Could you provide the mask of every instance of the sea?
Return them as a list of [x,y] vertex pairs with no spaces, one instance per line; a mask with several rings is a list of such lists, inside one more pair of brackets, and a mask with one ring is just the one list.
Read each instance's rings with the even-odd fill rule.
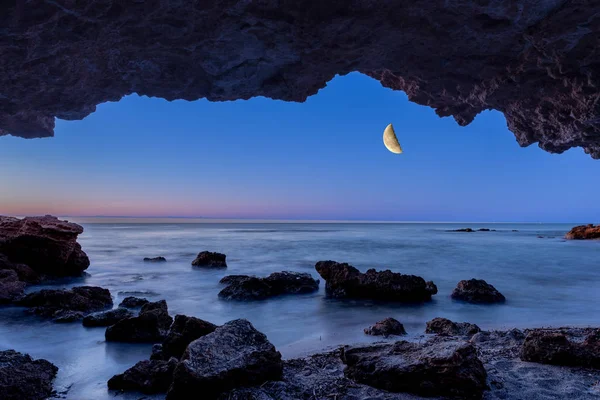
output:
[[[287,359],[336,348],[341,345],[363,343],[382,339],[365,336],[363,329],[386,317],[393,317],[403,323],[412,341],[422,338],[426,321],[439,317],[474,323],[486,330],[554,326],[600,326],[600,241],[565,241],[564,234],[575,224],[455,223],[405,223],[299,222],[103,219],[73,220],[82,224],[85,230],[78,240],[92,262],[84,277],[57,281],[27,290],[91,285],[110,289],[116,306],[125,296],[140,296],[152,301],[166,299],[171,315],[182,314],[195,316],[219,325],[236,318],[246,318],[270,340]],[[0,311],[0,349],[12,349],[49,360],[60,368],[56,382],[57,398],[76,399],[160,399],[164,397],[108,392],[106,383],[109,378],[151,355],[151,344],[108,343],[104,339],[104,328],[85,328],[79,323],[57,324],[27,314],[20,307],[2,307]],[[416,304],[330,299],[325,296],[325,282],[321,279],[319,291],[311,294],[286,296],[251,302],[219,300],[220,279],[229,274],[267,275],[277,271],[305,272],[320,279],[313,266],[319,260],[332,260],[349,263],[363,272],[370,268],[418,275],[435,283],[439,291],[430,303]],[[450,294],[458,281],[472,278],[485,279],[505,295],[507,302],[497,305],[474,305],[451,300]],[[203,250],[222,252],[227,255],[228,269],[204,269],[192,267],[190,262]],[[475,229],[488,228],[496,231],[467,233],[449,231],[468,227]],[[146,263],[143,257],[165,256],[166,263]]]

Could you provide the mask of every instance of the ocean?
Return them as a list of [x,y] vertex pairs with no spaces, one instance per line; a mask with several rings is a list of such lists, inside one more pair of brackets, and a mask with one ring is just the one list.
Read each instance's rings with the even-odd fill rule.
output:
[[[553,326],[600,326],[600,262],[600,241],[564,241],[563,236],[575,224],[373,223],[180,223],[176,220],[159,223],[138,223],[134,220],[83,222],[85,231],[79,240],[91,261],[87,276],[28,289],[93,285],[108,288],[113,295],[115,306],[125,297],[131,295],[167,301],[170,313],[191,315],[219,324],[238,318],[247,318],[272,341],[285,358],[297,357],[337,346],[378,340],[362,334],[364,328],[386,317],[394,317],[403,323],[410,337],[416,339],[423,334],[426,321],[436,317],[445,317],[455,321],[476,323],[483,329]],[[150,355],[151,345],[111,343],[104,342],[104,328],[83,328],[80,323],[56,324],[25,314],[21,307],[0,307],[0,349],[12,349],[49,360],[60,368],[56,384],[62,399],[110,399],[115,396],[106,390],[106,380]],[[347,262],[363,271],[373,268],[418,275],[435,283],[440,291],[429,303],[408,305],[358,300],[338,300],[325,298],[325,283],[322,279],[319,291],[313,294],[297,295],[252,302],[223,301],[218,298],[221,277],[230,274],[266,275],[283,270],[307,272],[320,279],[313,265],[320,260]],[[454,301],[448,297],[459,280],[472,278],[485,279],[506,296],[506,303],[499,305],[473,305]],[[190,265],[197,253],[204,250],[223,252],[227,255],[228,268],[215,270],[195,268]],[[493,232],[460,233],[447,231],[464,227],[497,229]],[[143,257],[166,256],[167,263],[144,263]],[[135,399],[141,395],[118,395],[122,399]]]

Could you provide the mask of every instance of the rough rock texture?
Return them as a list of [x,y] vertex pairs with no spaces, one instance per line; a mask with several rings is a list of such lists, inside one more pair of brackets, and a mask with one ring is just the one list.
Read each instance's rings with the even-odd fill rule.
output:
[[121,374],[115,375],[108,381],[108,388],[113,390],[134,391],[138,391],[146,394],[150,394],[166,392],[171,384],[173,372],[177,364],[177,359],[172,358],[167,361],[161,360],[145,360],[139,362]]
[[34,360],[28,355],[17,352],[13,350],[8,350],[4,351],[0,351],[0,397],[4,400],[43,400],[49,397],[52,391],[52,383],[56,375],[58,368],[49,362],[43,359]]
[[479,399],[486,388],[486,371],[473,345],[459,341],[451,342],[430,342],[423,344],[410,343],[405,341],[400,341],[390,345],[383,345],[349,349],[343,352],[342,357],[343,362],[348,366],[345,372],[347,377],[358,382],[392,392],[407,392],[425,396],[452,396],[462,398],[472,398]]
[[28,266],[24,264],[11,262],[4,254],[0,254],[0,270],[11,270],[16,272],[18,276],[19,280],[28,283],[38,283],[40,280],[40,276],[33,269]]
[[0,304],[10,303],[22,297],[26,283],[19,280],[19,277],[16,271],[8,269],[4,270],[0,269]]
[[149,301],[148,300],[144,298],[140,298],[132,296],[127,296],[129,297],[124,298],[122,302],[119,305],[119,307],[132,308],[138,308],[144,306],[144,305],[149,303]]
[[456,323],[448,319],[439,317],[427,322],[425,333],[444,335],[453,336],[466,336],[473,335],[481,331],[481,330],[477,325],[465,322],[461,323]]
[[468,280],[463,280],[458,283],[456,288],[453,291],[451,295],[453,299],[465,301],[471,303],[500,303],[505,301],[505,298],[495,287],[483,280],[473,279]]
[[406,333],[404,326],[400,322],[393,318],[387,318],[383,320],[378,322],[374,325],[364,329],[364,333],[369,335],[376,336],[382,336],[387,337],[391,335],[405,335]]
[[600,368],[600,330],[593,331],[587,335],[583,341],[570,340],[566,333],[559,330],[533,330],[528,333],[523,344],[521,356],[522,360],[546,364]]
[[577,226],[571,229],[565,236],[566,239],[584,240],[589,239],[600,239],[600,225],[595,226],[592,224]]
[[113,325],[118,322],[124,319],[133,317],[134,313],[124,308],[118,308],[114,309],[90,314],[84,317],[82,322],[83,326],[90,327],[104,327]]
[[173,320],[168,314],[167,302],[164,300],[147,304],[143,306],[138,316],[124,319],[107,328],[105,335],[106,341],[133,342],[147,342],[152,343],[161,342],[166,336]]
[[332,261],[319,261],[315,267],[321,277],[326,280],[326,294],[331,297],[340,298],[364,298],[380,300],[387,300],[409,302],[429,301],[431,296],[437,293],[437,287],[431,281],[427,282],[422,278],[417,276],[394,273],[389,270],[379,272],[374,269],[370,269],[364,274],[349,264]]
[[269,341],[266,336],[255,329],[247,320],[240,319],[229,322],[218,328],[213,332],[194,341],[188,346],[179,364],[175,369],[173,383],[167,395],[167,400],[185,399],[188,393],[202,393],[205,399],[217,398],[221,393],[237,387],[259,385],[269,380],[277,380],[281,378],[283,365],[281,355]]
[[265,278],[260,278],[242,275],[226,276],[219,282],[229,285],[219,292],[219,297],[227,299],[244,300],[258,300],[285,294],[301,294],[314,292],[318,290],[319,280],[313,279],[311,275],[307,273],[302,273],[285,271],[273,273]]
[[[42,217],[28,217],[21,219],[10,217],[0,216],[0,252],[6,256],[11,262],[26,264],[39,274],[55,276],[79,276],[89,265],[89,260],[77,241],[77,236],[83,232],[83,228],[79,225],[59,220],[55,217],[49,215]],[[0,104],[3,102],[0,96]],[[0,108],[0,114],[2,114],[2,108]]]
[[64,289],[46,289],[31,293],[25,296],[19,303],[20,305],[31,308],[30,311],[41,316],[55,319],[59,322],[73,321],[78,319],[89,313],[103,310],[113,306],[111,295],[108,289],[98,287],[86,286],[80,286],[68,290]]
[[53,136],[55,117],[68,120],[80,119],[95,111],[97,103],[117,100],[129,93],[173,99],[193,100],[204,97],[215,102],[259,96],[301,102],[321,89],[336,75],[359,71],[380,81],[384,87],[405,91],[410,101],[434,108],[439,116],[453,116],[459,125],[468,125],[480,111],[490,109],[501,110],[521,147],[538,142],[540,147],[549,152],[562,152],[572,147],[582,147],[595,158],[600,158],[600,105],[598,101],[600,47],[596,30],[600,19],[596,0],[498,1],[433,0],[426,2],[318,1],[314,0],[242,2],[230,0],[208,0],[192,4],[172,0],[65,2],[35,0],[27,3],[12,1],[0,5],[0,72],[0,134],[10,134],[27,138]]
[[192,261],[192,266],[207,267],[227,268],[226,259],[226,255],[221,253],[205,251],[198,254],[195,260]]
[[160,256],[151,258],[146,257],[142,260],[145,262],[165,262],[167,261],[165,257]]
[[184,315],[176,315],[173,323],[170,328],[169,332],[162,345],[162,357],[166,359],[173,357],[180,359],[189,344],[193,341],[199,338],[215,331],[217,326],[209,322],[197,318]]

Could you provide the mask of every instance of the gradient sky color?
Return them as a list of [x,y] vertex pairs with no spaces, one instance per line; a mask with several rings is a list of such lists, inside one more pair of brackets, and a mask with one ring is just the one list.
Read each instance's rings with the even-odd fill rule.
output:
[[[410,103],[404,93],[391,91],[368,77],[355,73],[332,80],[327,86],[305,103],[289,103],[262,98],[224,103],[173,101],[130,95],[119,102],[99,105],[97,111],[82,121],[57,121],[55,138],[27,140],[11,137],[0,137],[0,214],[16,215],[51,214],[66,216],[174,216],[232,218],[339,219],[345,220],[583,222],[600,222],[599,187],[600,164],[576,148],[558,156],[546,153],[535,146],[520,148],[507,128],[503,114],[484,111],[469,127],[459,127],[452,118],[438,118],[432,109]],[[381,138],[386,124],[393,123],[405,153],[399,156],[386,151]]]

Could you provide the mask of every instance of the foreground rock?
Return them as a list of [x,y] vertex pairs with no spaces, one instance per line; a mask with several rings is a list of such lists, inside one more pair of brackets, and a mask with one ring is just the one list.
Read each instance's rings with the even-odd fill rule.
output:
[[142,260],[145,262],[165,262],[167,261],[165,257],[160,256],[158,257],[154,257],[152,258],[146,257]]
[[44,317],[51,318],[58,322],[74,321],[90,313],[103,310],[112,307],[113,303],[109,290],[104,288],[89,286],[80,286],[68,290],[64,289],[46,289],[31,293],[25,296],[18,304],[26,307],[30,307],[30,311],[36,314]]
[[26,283],[19,280],[19,277],[16,271],[7,269],[5,270],[0,270],[0,304],[5,304],[13,302],[19,299],[23,296]]
[[379,272],[374,269],[370,269],[364,274],[349,264],[332,261],[319,261],[315,267],[317,271],[326,281],[326,293],[329,297],[340,298],[358,298],[407,302],[417,302],[430,300],[432,295],[437,294],[437,288],[433,282],[426,282],[423,278],[412,275],[405,275],[388,270]]
[[487,374],[482,363],[477,356],[476,348],[472,344],[457,342],[432,342],[420,344],[401,341],[391,345],[385,345],[354,348],[344,351],[342,358],[343,362],[348,366],[345,372],[346,376],[355,381],[392,392],[406,392],[424,396],[450,396],[462,398],[481,398],[483,391],[487,388],[486,381]]
[[144,306],[144,305],[149,303],[149,301],[148,300],[144,298],[140,298],[132,296],[127,296],[129,297],[124,298],[122,302],[119,305],[119,307],[130,308],[138,308]]
[[28,355],[17,352],[13,350],[8,350],[4,351],[0,351],[0,398],[4,400],[40,400],[47,399],[52,394],[52,383],[57,373],[58,368],[49,362],[42,359],[34,360]]
[[214,332],[217,326],[209,322],[197,318],[184,315],[176,315],[168,334],[163,343],[161,349],[163,358],[168,359],[172,357],[179,359],[183,354],[189,344],[193,341],[210,333]]
[[596,330],[589,333],[582,342],[569,339],[566,333],[556,330],[534,330],[529,332],[525,339],[522,350],[521,356],[521,360],[546,364],[600,368],[600,330]]
[[190,343],[175,371],[173,377],[173,383],[167,395],[168,400],[188,398],[189,393],[202,393],[204,399],[215,399],[223,392],[237,387],[259,385],[269,380],[277,380],[281,378],[283,365],[281,355],[269,341],[266,336],[255,329],[249,321],[241,319],[228,322],[213,332]]
[[83,228],[79,225],[59,220],[55,217],[50,216],[38,217],[28,217],[21,219],[10,217],[0,216],[0,254],[4,254],[11,262],[27,265],[38,274],[52,276],[79,276],[89,265],[89,260],[77,241],[77,236],[83,232]]
[[9,260],[7,256],[0,253],[0,271],[13,270],[18,276],[18,280],[28,283],[37,283],[41,280],[41,276],[28,266],[24,264],[20,263],[14,263]]
[[452,336],[468,336],[473,335],[481,331],[481,330],[477,325],[465,322],[461,323],[456,323],[448,319],[439,317],[427,322],[425,332],[430,334],[434,334]]
[[204,267],[223,268],[227,268],[226,259],[226,255],[221,253],[205,251],[198,253],[196,259],[192,263],[193,266]]
[[145,360],[139,362],[127,370],[122,374],[114,375],[108,382],[108,388],[112,390],[133,391],[138,391],[147,394],[163,393],[167,391],[172,381],[173,372],[177,364],[177,359],[172,358],[166,361],[162,360]]
[[307,273],[303,273],[285,271],[273,273],[265,278],[259,278],[250,276],[238,275],[224,277],[220,282],[229,285],[220,291],[219,297],[227,299],[242,300],[258,300],[285,294],[298,294],[311,293],[318,290],[319,280],[313,279],[311,275]]
[[565,236],[566,239],[581,240],[600,239],[600,225],[594,226],[592,223],[587,225],[583,225],[572,228]]
[[377,336],[382,336],[387,337],[391,335],[405,335],[406,333],[404,327],[400,322],[393,318],[387,318],[378,322],[374,325],[364,329],[364,333],[368,335]]
[[453,299],[465,301],[471,303],[500,303],[505,301],[505,298],[495,287],[483,280],[473,279],[468,280],[463,280],[458,283],[456,288],[452,292],[451,296]]
[[168,308],[165,299],[157,302],[147,304],[143,306],[138,316],[124,319],[107,328],[105,335],[106,341],[133,342],[143,342],[154,343],[161,342],[166,336],[173,320],[168,314]]
[[122,320],[133,317],[134,313],[124,308],[117,308],[115,309],[109,310],[90,314],[84,317],[82,322],[83,326],[90,327],[105,327],[113,325]]

